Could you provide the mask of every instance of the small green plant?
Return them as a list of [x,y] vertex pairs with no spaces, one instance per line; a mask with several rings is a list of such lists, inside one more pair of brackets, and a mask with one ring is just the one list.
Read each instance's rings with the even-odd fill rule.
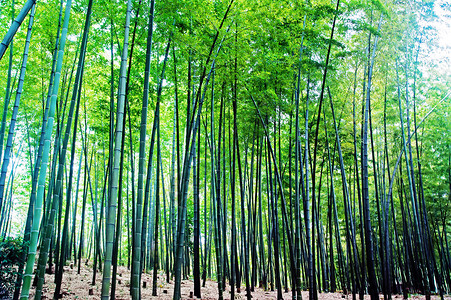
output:
[[23,262],[24,254],[27,248],[23,243],[22,239],[18,238],[6,238],[0,242],[0,299],[9,299],[12,294],[14,290],[14,284],[18,276],[22,276],[17,271],[17,267],[20,262]]

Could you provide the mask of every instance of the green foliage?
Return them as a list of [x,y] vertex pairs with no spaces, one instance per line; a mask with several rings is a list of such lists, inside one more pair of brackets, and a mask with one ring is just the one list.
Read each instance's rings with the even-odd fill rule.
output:
[[[212,43],[230,1],[170,0],[156,3],[151,61],[146,152],[148,148],[159,79],[162,68],[162,56],[170,35],[172,40],[162,93],[160,121],[163,170],[170,170],[175,95],[177,86],[181,157],[183,164],[188,90],[197,92],[204,69],[210,71],[206,61],[211,50],[209,65],[221,42],[222,46],[216,60],[214,95],[212,100],[212,79],[207,87],[204,78],[205,100],[201,115],[200,174],[207,174],[206,180],[200,179],[201,198],[210,205],[209,194],[212,184],[209,147],[218,145],[218,131],[221,100],[224,107],[221,157],[214,159],[221,164],[221,179],[226,183],[227,225],[229,230],[232,191],[230,185],[232,158],[232,100],[237,99],[237,129],[245,180],[250,182],[251,147],[262,141],[263,129],[250,96],[254,97],[269,131],[279,165],[286,198],[295,177],[294,170],[289,170],[288,156],[293,159],[295,104],[298,70],[300,74],[300,104],[299,108],[301,144],[305,151],[305,112],[309,110],[308,131],[310,138],[309,151],[313,153],[314,137],[319,100],[329,43],[331,47],[326,84],[331,91],[349,189],[353,199],[359,199],[356,193],[360,159],[363,102],[367,91],[368,54],[374,47],[374,38],[378,37],[371,89],[371,102],[375,157],[381,177],[393,172],[393,166],[401,148],[395,62],[400,65],[401,100],[404,111],[407,95],[412,100],[414,74],[416,82],[416,115],[419,121],[451,87],[446,72],[440,62],[427,57],[439,36],[430,25],[434,19],[434,1],[412,2],[369,0],[341,0],[337,10],[336,2],[323,0],[303,1],[235,0],[213,48]],[[110,101],[114,101],[116,108],[122,39],[124,34],[125,1],[94,2],[92,26],[88,42],[81,95],[80,131],[86,131],[88,150],[95,154],[90,178],[99,211],[108,157],[110,111]],[[46,98],[59,12],[59,0],[48,0],[38,4],[23,99],[19,113],[17,141],[23,141],[30,133],[30,146],[23,147],[14,184],[14,210],[26,211],[29,197],[29,169],[34,160],[41,129],[43,105]],[[434,222],[451,214],[449,203],[449,155],[450,149],[449,100],[446,100],[418,130],[419,148],[427,216]],[[134,155],[136,181],[138,137],[141,114],[149,0],[134,1],[131,19],[131,32],[136,30],[127,97],[130,108],[131,129],[126,125],[124,169],[130,170],[129,158]],[[328,95],[323,101],[324,117],[319,124],[316,187],[320,196],[319,219],[327,225],[326,205],[333,178],[341,236],[345,245],[344,202],[334,126]],[[70,80],[86,11],[86,1],[74,0],[61,77],[61,90],[58,96],[58,121],[66,121],[65,96],[72,88]],[[20,242],[1,242],[2,255],[8,256],[2,269],[9,275],[17,263],[11,255],[19,251]],[[190,180],[186,224],[187,247],[192,251],[193,223],[192,184]],[[10,22],[10,1],[0,1],[0,34],[4,34]],[[20,30],[14,41],[13,71],[18,69],[24,36],[24,30]],[[263,211],[268,211],[268,180],[263,149],[262,191]],[[8,61],[6,55],[0,63],[0,108],[2,106]],[[398,228],[402,228],[400,205],[404,200],[395,192],[393,198]],[[370,176],[370,186],[372,219],[376,212],[374,178]],[[131,196],[131,175],[127,174],[122,186]],[[415,143],[413,147],[415,176],[419,176]],[[326,129],[333,171],[329,169],[325,129]],[[214,106],[214,130],[210,132],[211,102]],[[385,154],[384,121],[387,129],[387,158],[381,157]],[[128,234],[123,233],[122,246],[130,243]],[[164,171],[166,192],[169,188],[169,176]],[[331,41],[332,22],[336,16],[335,32]],[[76,153],[76,164],[82,150],[79,142]],[[323,166],[322,184],[319,188],[320,166]],[[191,64],[191,78],[188,86],[188,64]],[[414,113],[410,102],[411,131]],[[289,199],[290,211],[294,211],[294,200]],[[93,212],[88,210],[88,219],[93,221]],[[122,205],[123,216],[131,216]],[[24,223],[12,220],[13,227]],[[404,168],[402,174],[405,185],[407,181]],[[22,232],[20,228],[12,228],[11,232]],[[378,31],[378,22],[382,15],[383,20]],[[385,190],[388,185],[388,178],[384,178]],[[370,163],[369,173],[376,171]],[[414,61],[419,48],[419,61]],[[357,216],[355,227],[361,226]],[[310,103],[307,108],[307,87]],[[167,206],[166,218],[171,217]],[[399,189],[395,181],[394,192]],[[359,235],[356,244],[361,245]],[[257,161],[254,154],[254,169]]]
[[11,296],[14,289],[14,284],[18,276],[22,276],[17,271],[17,266],[25,261],[23,259],[28,247],[26,246],[20,238],[8,238],[0,242],[0,299],[7,299]]

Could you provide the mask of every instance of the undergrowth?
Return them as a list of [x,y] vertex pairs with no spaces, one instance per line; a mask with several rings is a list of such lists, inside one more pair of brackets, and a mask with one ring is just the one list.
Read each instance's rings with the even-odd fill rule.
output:
[[14,287],[17,276],[22,276],[17,271],[17,267],[22,261],[23,263],[24,253],[27,249],[23,243],[22,239],[18,238],[7,238],[0,241],[0,299],[10,299],[14,291]]

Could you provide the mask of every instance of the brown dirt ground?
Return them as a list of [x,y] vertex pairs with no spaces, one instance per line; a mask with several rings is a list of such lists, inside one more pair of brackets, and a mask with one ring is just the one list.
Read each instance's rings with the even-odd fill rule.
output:
[[[102,274],[97,272],[96,284],[91,286],[92,274],[92,266],[87,266],[83,263],[80,274],[77,274],[77,266],[72,267],[67,266],[63,275],[62,294],[62,299],[100,299]],[[152,292],[152,278],[151,274],[142,273],[142,281],[146,283],[146,288],[142,288],[142,299],[159,299],[168,300],[172,299],[173,291],[173,281],[166,283],[164,274],[160,273],[158,277],[158,288],[157,292],[158,296],[151,296]],[[130,278],[130,271],[125,267],[120,266],[118,270],[116,294],[116,300],[127,300],[132,298],[129,296]],[[213,281],[207,281],[205,287],[202,287],[201,293],[204,300],[212,300],[218,298],[217,287],[217,283]],[[43,299],[53,299],[54,283],[54,275],[46,274],[46,282],[44,286],[44,294]],[[269,299],[276,299],[276,291],[265,291],[262,289],[256,289],[252,294],[252,300]],[[318,298],[321,300],[340,300],[344,299],[348,300],[352,300],[352,295],[344,295],[341,293],[320,293]],[[193,280],[184,280],[182,283],[182,299],[189,299],[190,294],[193,290]],[[244,288],[242,287],[241,293],[235,293],[235,299],[246,299]],[[408,299],[417,300],[421,300],[425,298],[423,295],[410,295]],[[224,299],[230,299],[230,287],[228,287],[224,293]],[[283,293],[283,299],[291,299],[291,292]],[[308,299],[308,291],[302,292],[302,299]],[[402,295],[394,295],[392,298],[402,300]],[[31,300],[34,296],[34,288],[30,292]],[[436,300],[440,299],[439,296],[432,296],[431,299]],[[451,300],[451,296],[445,296],[445,300]],[[92,289],[93,295],[89,295],[89,289]],[[370,300],[369,296],[365,296],[365,300]]]

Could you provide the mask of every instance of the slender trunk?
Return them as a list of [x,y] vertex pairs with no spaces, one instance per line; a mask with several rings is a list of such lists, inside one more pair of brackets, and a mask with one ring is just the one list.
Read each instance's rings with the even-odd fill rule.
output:
[[371,84],[374,61],[377,45],[377,36],[376,36],[373,48],[371,62],[368,66],[368,82],[366,96],[364,116],[363,141],[363,168],[362,181],[363,203],[365,238],[366,262],[370,295],[372,300],[378,299],[378,287],[374,263],[373,242],[371,222],[369,195],[368,172],[368,141],[370,97],[372,84]]
[[39,181],[35,207],[34,209],[33,218],[30,241],[24,278],[21,294],[21,300],[28,299],[29,295],[29,291],[31,284],[31,279],[34,266],[40,223],[44,193],[46,177],[50,148],[50,141],[52,133],[58,92],[65,46],[69,21],[71,6],[72,2],[69,0],[66,4],[66,8],[58,55],[54,84],[50,103],[48,119],[45,132],[43,155],[39,175]]
[[102,300],[108,300],[111,277],[112,253],[113,249],[114,235],[116,220],[117,201],[118,191],[120,160],[121,151],[122,133],[124,127],[123,120],[124,108],[125,100],[126,68],[128,52],[128,47],[129,29],[131,9],[131,0],[127,1],[127,9],[125,27],[123,52],[122,53],[119,86],[119,100],[118,98],[116,129],[114,145],[114,154],[111,191],[111,195],[109,195],[108,219],[106,231],[106,244],[104,265],[102,285]]
[[133,248],[133,258],[131,280],[131,295],[133,300],[140,299],[140,274],[142,269],[141,264],[141,250],[142,210],[143,188],[144,175],[145,155],[146,132],[147,122],[148,94],[149,94],[149,81],[151,57],[151,52],[153,28],[154,0],[152,0],[150,7],[148,29],[147,43],[145,67],[143,100],[142,104],[140,130],[139,149],[138,176],[138,190],[135,208],[135,213],[133,217],[134,221]]
[[0,60],[1,60],[8,47],[21,24],[30,10],[36,2],[36,0],[28,0],[24,5],[22,9],[10,27],[4,38],[0,44]]

